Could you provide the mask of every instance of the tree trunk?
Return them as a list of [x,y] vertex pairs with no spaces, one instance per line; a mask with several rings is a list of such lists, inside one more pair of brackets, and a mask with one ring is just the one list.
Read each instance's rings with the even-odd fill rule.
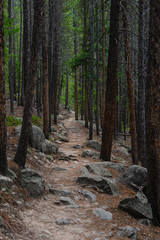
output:
[[66,69],[66,90],[65,103],[65,107],[67,110],[68,104],[68,69]]
[[[85,127],[89,128],[88,127],[88,85],[87,70],[87,59],[85,59]],[[86,54],[87,52],[87,0],[84,0],[84,50]]]
[[7,172],[7,158],[6,153],[7,137],[6,118],[5,99],[5,71],[4,66],[5,68],[4,55],[4,31],[3,12],[3,1],[0,1],[0,57],[1,55],[0,60],[0,172],[4,173],[3,174]]
[[89,106],[90,111],[89,112],[90,116],[90,120],[89,135],[89,139],[92,140],[93,138],[93,99],[94,83],[94,4],[95,6],[94,0],[91,0],[91,21],[90,25],[91,35],[91,52],[90,67],[91,71],[90,86],[90,97],[89,102],[90,108]]
[[105,5],[104,0],[101,0],[102,8],[102,120],[101,125],[103,125],[105,110],[105,86],[106,88],[105,79]]
[[98,2],[96,2],[96,132],[99,137],[99,30],[98,15]]
[[18,79],[18,107],[20,103],[20,95],[21,79],[21,73],[22,57],[22,0],[20,0],[20,38],[19,42],[20,40],[19,53],[19,60],[18,58],[19,64]]
[[146,167],[147,166],[146,159],[146,128],[145,123],[146,125],[145,118],[145,97],[146,79],[145,60],[146,56],[145,49],[144,43],[145,45],[145,40],[144,17],[144,7],[145,5],[144,0],[139,0],[139,38],[138,57],[138,113],[137,130],[137,134],[138,152],[138,156],[140,163],[141,161],[142,166]]
[[[13,84],[12,69],[12,36],[10,32],[9,37],[9,81],[10,97],[10,111],[13,115],[14,111],[14,88]],[[11,21],[11,0],[8,0],[8,16]],[[11,30],[11,27],[10,28]]]
[[42,52],[43,70],[43,132],[45,136],[46,139],[49,139],[49,85],[48,68],[48,43],[47,32],[46,15],[46,0],[45,0],[43,12],[43,29],[42,46]]
[[111,155],[112,143],[114,126],[115,108],[116,99],[117,87],[117,70],[118,56],[119,34],[119,20],[120,4],[120,0],[112,0],[111,3],[110,24],[110,30],[109,47],[108,64],[107,75],[106,96],[106,100],[105,115],[103,127],[102,132],[102,140],[101,155],[101,159],[106,161],[110,161]]
[[160,110],[160,60],[159,55],[160,43],[159,39],[160,27],[160,15],[158,10],[160,5],[160,0],[151,0],[150,3],[150,20],[149,43],[149,62],[148,66],[147,91],[147,104],[146,102],[147,110],[147,123],[146,127],[147,131],[147,164],[148,172],[147,185],[148,199],[151,204],[153,213],[153,220],[155,224],[160,226],[160,116],[159,118]]
[[[77,72],[77,68],[75,68],[75,120],[78,120],[78,79]],[[74,16],[73,20],[74,34],[74,57],[78,56],[77,55],[77,43],[76,28],[76,23],[75,18],[76,14],[75,13],[75,8],[73,11]]]
[[29,69],[30,51],[30,42],[29,38],[30,34],[29,23],[29,0],[23,0],[23,69],[22,82],[21,99],[22,105],[24,105],[24,95],[26,95],[26,91],[28,82],[30,78],[29,73]]
[[132,157],[132,161],[134,164],[138,164],[138,160],[137,141],[136,124],[135,109],[134,98],[133,87],[132,76],[131,63],[130,44],[128,32],[128,22],[126,14],[127,4],[127,2],[123,1],[122,4],[123,5],[122,9],[123,27],[125,30],[124,36],[125,52],[125,60],[127,65],[126,66],[126,72],[128,88],[129,109],[130,118],[131,132],[131,139]]
[[42,29],[42,22],[43,16],[42,14],[44,6],[45,0],[34,0],[34,19],[33,32],[33,36],[31,50],[30,72],[30,76],[29,81],[27,85],[26,97],[23,115],[23,119],[21,133],[18,145],[18,147],[14,160],[17,164],[25,168],[27,149],[28,143],[31,131],[32,125],[32,106],[34,98],[35,88],[37,76],[37,72],[38,54],[41,46],[40,41],[41,40],[40,33]]

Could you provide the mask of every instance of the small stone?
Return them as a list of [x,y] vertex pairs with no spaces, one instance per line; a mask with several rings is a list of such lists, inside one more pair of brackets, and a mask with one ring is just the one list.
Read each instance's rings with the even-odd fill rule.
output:
[[74,203],[72,199],[68,197],[60,197],[60,202],[65,205],[74,205]]
[[148,219],[141,219],[137,222],[140,224],[143,224],[148,226],[151,227],[151,221]]
[[129,226],[125,226],[127,227],[120,228],[117,234],[118,237],[124,237],[129,238],[133,240],[137,240],[138,239],[137,234],[137,230],[133,227]]
[[4,188],[2,187],[7,188],[11,188],[13,184],[13,181],[8,177],[7,177],[0,175],[0,188]]
[[56,224],[61,226],[64,225],[68,225],[69,223],[70,222],[66,219],[58,219],[60,220],[56,220]]
[[80,193],[89,199],[90,200],[94,202],[96,201],[96,195],[91,192],[87,190],[84,190]]
[[96,209],[93,211],[94,215],[95,215],[101,219],[106,220],[112,220],[112,213],[109,212],[104,210],[105,209],[96,208],[98,209]]
[[49,191],[51,193],[57,195],[66,196],[70,196],[72,192],[67,190],[59,190],[50,188]]
[[69,171],[66,169],[58,167],[54,167],[53,170],[55,171],[62,172],[65,171]]

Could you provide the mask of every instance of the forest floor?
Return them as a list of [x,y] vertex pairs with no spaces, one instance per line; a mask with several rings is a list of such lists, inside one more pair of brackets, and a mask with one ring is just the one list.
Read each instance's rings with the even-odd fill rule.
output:
[[[59,143],[59,153],[53,156],[55,161],[51,161],[42,154],[29,147],[29,153],[27,156],[27,163],[26,167],[38,171],[44,177],[46,185],[46,190],[43,196],[35,199],[31,197],[20,187],[19,180],[14,188],[14,193],[0,191],[0,201],[1,199],[0,214],[4,218],[5,229],[0,228],[0,239],[29,240],[102,240],[109,239],[113,240],[120,239],[126,239],[117,237],[117,232],[119,228],[129,225],[137,228],[138,234],[138,239],[155,240],[160,239],[160,228],[153,225],[149,226],[139,224],[137,220],[125,212],[121,211],[118,207],[119,202],[126,197],[131,197],[136,194],[129,188],[121,183],[118,183],[120,192],[120,196],[114,196],[98,192],[92,188],[76,184],[77,177],[83,174],[79,170],[89,162],[97,162],[101,160],[87,159],[80,156],[86,147],[82,149],[74,149],[73,146],[77,144],[84,145],[88,138],[88,130],[84,126],[84,121],[74,121],[74,112],[62,109],[66,114],[66,118],[62,121],[67,132],[68,142]],[[18,137],[16,136],[14,127],[8,127],[8,143],[7,152],[9,163],[9,167],[14,170],[18,175],[19,169],[13,161],[18,141]],[[73,191],[72,199],[75,203],[74,207],[58,204],[60,196],[49,193],[49,186],[56,189]],[[130,166],[131,158],[129,154],[127,155],[120,151],[121,147],[124,142],[121,140],[114,142],[112,153],[114,155],[113,162],[120,162]],[[92,211],[97,208],[101,208],[111,212],[113,216],[112,220],[103,220],[95,216]],[[84,189],[93,192],[96,196],[96,201],[92,202],[79,193]],[[55,220],[65,219],[69,223],[66,225],[57,225]],[[16,108],[16,117],[22,116],[22,108]],[[70,157],[68,161],[59,159],[64,154]],[[114,178],[118,177],[117,171],[110,170]],[[94,138],[100,142],[100,138],[94,132]],[[57,167],[65,169],[64,171],[56,171]],[[59,125],[55,126],[58,130]],[[56,139],[53,132],[52,136]],[[130,144],[128,140],[126,144]]]

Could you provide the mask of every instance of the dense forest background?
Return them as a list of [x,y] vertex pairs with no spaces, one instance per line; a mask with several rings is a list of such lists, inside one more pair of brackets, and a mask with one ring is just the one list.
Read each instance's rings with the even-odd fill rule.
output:
[[[14,115],[15,104],[24,106],[22,129],[18,147],[14,161],[24,168],[25,165],[28,141],[30,140],[32,125],[31,126],[32,106],[36,107],[38,117],[43,118],[43,131],[48,140],[52,122],[57,125],[57,118],[59,111],[59,103],[64,104],[66,108],[71,108],[75,110],[75,119],[85,120],[85,125],[89,130],[89,139],[93,139],[93,129],[95,128],[97,135],[102,134],[101,160],[110,161],[113,136],[115,140],[119,135],[124,137],[131,136],[131,150],[133,164],[140,164],[148,169],[148,191],[149,199],[153,207],[154,218],[156,223],[160,222],[160,202],[159,179],[160,174],[159,127],[159,78],[160,74],[159,67],[159,39],[158,35],[160,19],[156,10],[160,5],[160,1],[131,1],[114,0],[110,1],[100,0],[67,0],[34,0],[8,0],[1,3],[1,11],[3,8],[4,18],[4,39],[1,31],[1,41],[5,43],[1,47],[1,57],[4,53],[5,65],[5,82],[6,96],[10,102],[10,113]],[[1,152],[2,159],[0,171],[5,172],[7,167],[4,143]],[[1,83],[4,83],[4,74],[1,78]],[[5,114],[4,114],[1,123],[5,122]],[[6,127],[2,123],[4,133]],[[6,110],[1,107],[2,113]],[[6,106],[3,101],[2,107]],[[2,91],[4,93],[4,84]]]

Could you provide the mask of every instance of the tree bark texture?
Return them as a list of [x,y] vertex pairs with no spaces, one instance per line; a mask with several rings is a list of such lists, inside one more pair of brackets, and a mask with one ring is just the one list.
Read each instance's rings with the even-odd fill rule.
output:
[[138,164],[138,157],[137,142],[136,123],[135,111],[134,96],[133,90],[132,73],[131,62],[130,45],[129,36],[127,30],[128,32],[128,21],[126,13],[127,6],[127,2],[123,1],[122,4],[122,11],[123,27],[125,30],[124,36],[125,52],[126,70],[127,82],[128,86],[128,90],[129,108],[130,119],[131,133],[131,140],[132,156],[132,160],[134,164]]
[[[9,37],[9,82],[10,98],[10,111],[13,115],[14,111],[14,88],[13,83],[12,68],[12,36],[10,32]],[[8,0],[8,16],[11,21],[11,0]]]
[[110,24],[110,30],[109,47],[108,64],[107,75],[106,96],[105,116],[104,121],[102,132],[102,140],[101,155],[101,159],[106,161],[110,161],[111,155],[112,143],[114,126],[115,108],[116,99],[117,87],[117,66],[118,58],[119,26],[119,20],[120,4],[120,0],[112,0],[111,3]]
[[101,0],[102,10],[102,117],[101,121],[102,119],[101,125],[103,125],[105,110],[105,86],[106,88],[105,79],[105,1],[103,0]]
[[[88,127],[88,85],[87,70],[87,59],[85,59],[85,127],[89,128]],[[84,0],[84,50],[86,54],[87,52],[87,0]]]
[[42,52],[43,70],[43,132],[45,136],[46,139],[49,139],[49,85],[48,68],[48,45],[47,30],[46,13],[46,0],[45,1],[45,5],[43,11],[43,28],[42,45]]
[[35,89],[37,76],[37,72],[38,54],[40,49],[41,43],[40,45],[41,40],[40,33],[42,29],[42,22],[43,14],[42,16],[45,0],[34,0],[34,17],[33,32],[33,36],[31,50],[30,72],[30,76],[29,81],[27,85],[26,97],[23,115],[23,119],[21,132],[17,150],[14,160],[17,164],[25,168],[27,150],[28,142],[30,137],[32,126],[32,106],[34,98]]
[[5,66],[4,59],[4,31],[3,12],[3,1],[0,1],[0,172],[2,172],[4,174],[7,170],[7,158],[6,153],[7,137],[6,118],[5,99],[5,73],[4,64]]
[[159,39],[160,27],[160,16],[159,12],[160,4],[160,0],[151,0],[150,3],[150,19],[149,42],[149,62],[148,67],[147,92],[147,104],[146,102],[147,110],[147,149],[147,166],[148,170],[147,187],[148,197],[151,204],[153,213],[154,223],[160,225],[160,114],[160,56],[160,43]]

